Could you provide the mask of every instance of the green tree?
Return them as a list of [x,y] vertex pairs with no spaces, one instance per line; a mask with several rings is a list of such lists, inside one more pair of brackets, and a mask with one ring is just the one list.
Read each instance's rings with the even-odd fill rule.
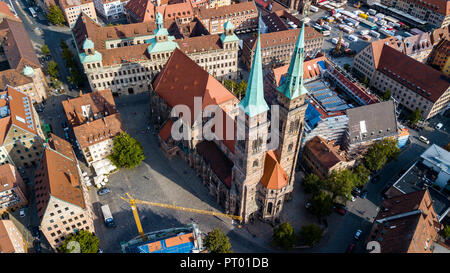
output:
[[99,242],[100,242],[98,238],[90,232],[88,231],[83,230],[79,230],[78,232],[70,234],[64,241],[62,245],[58,248],[58,251],[62,253],[73,253],[73,251],[76,251],[72,244],[68,245],[70,241],[74,241],[79,243],[79,250],[83,253],[96,253],[98,252]]
[[215,229],[208,233],[204,241],[204,244],[207,250],[211,253],[232,253],[232,247],[228,237],[220,230],[220,229],[216,228]]
[[55,25],[61,25],[65,23],[66,21],[63,14],[61,10],[58,5],[52,4],[51,4],[47,13],[47,20],[51,23]]
[[384,101],[388,101],[391,97],[391,93],[390,89],[388,89],[383,93],[382,98]]
[[71,50],[67,48],[64,48],[62,54],[63,59],[66,61],[67,66],[73,66],[71,65],[75,64],[73,58],[73,54]]
[[370,147],[364,157],[364,163],[367,168],[371,171],[375,172],[379,170],[384,166],[387,161],[387,158],[384,152],[383,147],[383,146],[378,143],[376,143]]
[[446,239],[450,238],[450,225],[446,225],[444,229],[443,230],[443,235],[445,239]]
[[58,78],[59,74],[58,67],[57,63],[55,61],[51,60],[48,64],[47,73],[48,74],[52,76],[53,77]]
[[297,241],[297,237],[294,232],[294,230],[290,223],[286,222],[281,224],[281,225],[274,229],[273,236],[273,241],[274,245],[281,247],[284,249],[290,249],[295,245]]
[[365,185],[369,180],[370,172],[364,165],[365,164],[359,164],[353,171],[357,178],[355,186],[357,187],[361,187]]
[[310,173],[303,179],[302,184],[304,188],[305,193],[310,194],[308,193],[316,194],[320,191],[321,187],[321,183],[320,179],[316,174],[312,173]]
[[321,191],[321,192],[313,196],[313,197],[310,202],[311,202],[311,213],[316,216],[320,219],[323,217],[329,216],[333,211],[333,201],[331,197],[327,192]]
[[350,199],[351,192],[357,181],[357,176],[350,170],[342,170],[338,171],[333,171],[331,175],[326,179],[327,183],[325,188],[332,193],[332,200],[334,201],[338,196],[346,199]]
[[50,51],[48,46],[45,44],[43,45],[42,45],[41,49],[41,53],[45,56],[46,56],[50,55]]
[[236,82],[232,80],[224,80],[224,86],[236,96],[239,98],[241,98],[245,96],[245,94],[247,86],[247,82],[244,80],[243,80],[239,83]]
[[383,148],[385,154],[388,159],[396,159],[398,156],[401,150],[398,148],[398,144],[396,140],[394,139],[388,138],[386,138],[382,140],[381,144]]
[[62,85],[61,80],[60,82],[57,78],[51,77],[51,82],[53,87],[57,89],[59,89]]
[[364,76],[362,80],[362,83],[367,87],[369,85],[369,81],[367,77],[368,76]]
[[410,122],[410,123],[414,125],[415,124],[421,119],[421,112],[419,108],[418,108],[410,114],[407,118]]
[[311,224],[302,227],[300,233],[299,231],[299,236],[300,240],[302,243],[312,247],[320,241],[322,237],[323,233],[323,232],[320,227],[315,224]]
[[111,160],[114,165],[120,168],[133,168],[140,165],[145,158],[142,146],[139,141],[131,137],[128,133],[125,132],[120,134],[115,137],[113,143],[114,143],[113,152],[108,158]]
[[70,75],[68,76],[67,77],[68,82],[74,85],[81,86],[83,82],[83,76],[81,72],[80,71],[77,66],[72,66],[70,71]]

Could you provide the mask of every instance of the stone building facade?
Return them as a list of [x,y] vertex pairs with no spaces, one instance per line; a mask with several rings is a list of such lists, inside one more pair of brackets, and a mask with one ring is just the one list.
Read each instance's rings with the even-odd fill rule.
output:
[[163,67],[171,55],[174,49],[178,48],[187,54],[212,75],[220,79],[235,79],[237,76],[239,40],[233,32],[234,26],[229,22],[225,24],[226,31],[222,34],[198,36],[175,39],[164,26],[161,14],[156,24],[156,29],[152,28],[149,32],[152,23],[140,23],[148,26],[136,28],[132,25],[126,25],[130,30],[135,29],[134,33],[125,34],[129,42],[118,44],[121,46],[114,46],[113,38],[109,42],[111,47],[102,48],[105,37],[83,37],[82,33],[88,33],[92,35],[100,35],[96,32],[85,30],[91,28],[98,31],[103,31],[98,27],[93,26],[88,18],[81,17],[74,29],[75,40],[79,46],[79,57],[89,81],[92,90],[111,89],[114,95],[138,93],[149,91],[150,83],[154,77]]
[[89,200],[88,192],[86,187],[81,178],[81,171],[70,143],[52,134],[48,143],[45,148],[39,167],[36,171],[35,176],[35,193],[38,217],[41,231],[53,249],[57,249],[70,234],[79,230],[84,230],[95,233],[93,222],[94,216],[92,205]]
[[4,211],[8,211],[20,208],[28,204],[28,200],[25,194],[26,192],[26,186],[20,174],[14,166],[10,164],[4,164],[0,166],[0,213],[1,215]]
[[0,135],[2,136],[0,140],[0,164],[8,163],[13,165],[20,171],[26,168],[37,166],[42,152],[42,147],[44,136],[41,129],[39,117],[32,104],[31,98],[23,92],[8,86],[5,91],[0,92],[0,125]]
[[[151,94],[151,106],[152,120],[166,154],[173,156],[177,154],[189,162],[190,166],[196,169],[203,182],[227,213],[241,216],[244,222],[252,221],[257,218],[272,222],[278,222],[285,200],[289,199],[293,188],[296,160],[303,128],[303,119],[306,106],[305,100],[307,91],[303,85],[304,31],[299,36],[285,81],[278,89],[273,89],[268,92],[275,92],[277,109],[272,112],[264,98],[264,89],[260,38],[258,39],[245,97],[240,101],[200,67],[191,60],[180,50],[176,49],[154,82]],[[201,114],[208,106],[216,106],[220,111],[214,113],[214,123],[221,119],[222,123],[210,124],[210,119]],[[204,128],[211,128],[213,134],[212,140],[201,138],[202,134],[209,131]],[[176,130],[186,133],[186,137],[176,141]],[[202,103],[196,103],[194,97],[202,97]],[[188,107],[173,109],[180,104]],[[186,79],[177,78],[182,74]],[[188,85],[187,79],[193,83]],[[222,119],[218,113],[223,113]]]
[[106,158],[112,153],[113,147],[113,141],[115,136],[125,131],[124,127],[121,120],[120,115],[117,111],[111,91],[108,89],[85,94],[73,99],[69,99],[62,102],[65,113],[71,129],[77,141],[77,144],[89,166],[95,162]]

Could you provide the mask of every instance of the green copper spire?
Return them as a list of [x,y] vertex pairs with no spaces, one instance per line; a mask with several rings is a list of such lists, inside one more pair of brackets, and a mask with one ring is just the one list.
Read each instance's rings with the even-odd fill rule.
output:
[[306,94],[308,92],[304,86],[303,72],[304,54],[304,32],[305,26],[303,22],[300,34],[297,41],[292,57],[287,74],[286,79],[278,88],[278,90],[291,100],[299,96]]
[[248,116],[252,117],[261,113],[270,110],[264,98],[263,81],[263,72],[262,67],[261,54],[260,37],[258,32],[258,37],[251,70],[249,76],[248,83],[245,96],[239,104],[239,106]]

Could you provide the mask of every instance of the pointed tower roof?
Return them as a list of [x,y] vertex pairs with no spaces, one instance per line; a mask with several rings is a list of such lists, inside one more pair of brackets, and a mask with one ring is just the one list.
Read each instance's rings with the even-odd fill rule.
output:
[[304,48],[304,34],[305,26],[303,22],[300,34],[297,40],[295,47],[286,77],[286,79],[278,88],[278,90],[291,100],[299,96],[303,95],[307,93],[307,91],[303,84],[304,80],[303,78]]
[[248,116],[252,117],[261,113],[270,110],[264,98],[263,81],[263,72],[262,67],[261,54],[260,37],[258,32],[258,38],[253,60],[252,67],[250,73],[247,87],[245,96],[243,100],[239,103],[240,108],[244,110],[244,111]]

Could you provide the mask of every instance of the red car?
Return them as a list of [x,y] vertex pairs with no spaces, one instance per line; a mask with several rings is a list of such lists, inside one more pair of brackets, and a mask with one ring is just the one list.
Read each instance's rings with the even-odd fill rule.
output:
[[346,210],[344,208],[340,207],[334,207],[334,211],[342,215],[345,215],[346,214]]

